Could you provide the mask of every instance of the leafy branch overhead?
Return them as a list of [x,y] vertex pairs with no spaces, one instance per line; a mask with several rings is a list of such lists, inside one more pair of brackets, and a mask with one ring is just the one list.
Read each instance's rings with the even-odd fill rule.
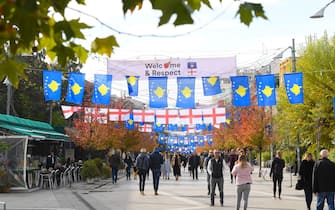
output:
[[[76,19],[72,19],[68,20],[65,16],[65,11],[69,6],[70,0],[58,1],[32,1],[17,0],[15,1],[4,1],[0,6],[0,82],[6,78],[17,88],[20,79],[25,78],[24,73],[25,64],[20,63],[17,57],[23,54],[31,54],[31,49],[38,50],[45,50],[49,58],[65,68],[68,62],[75,61],[85,63],[89,52],[103,54],[109,56],[113,53],[115,47],[119,47],[115,36],[109,34],[107,37],[97,38],[91,43],[91,49],[86,49],[76,42],[83,40],[87,40],[82,30],[88,30],[92,27]],[[199,10],[204,6],[213,9],[210,0],[150,0],[153,9],[161,11],[162,14],[158,23],[159,26],[169,23],[174,18],[173,23],[175,26],[194,23],[192,16],[193,12]],[[239,15],[242,23],[249,26],[254,17],[261,17],[267,19],[261,4],[243,2],[235,15]],[[131,12],[142,9],[143,0],[122,0],[123,5],[122,9],[124,13]],[[85,0],[76,0],[77,4],[81,5],[85,5]]]

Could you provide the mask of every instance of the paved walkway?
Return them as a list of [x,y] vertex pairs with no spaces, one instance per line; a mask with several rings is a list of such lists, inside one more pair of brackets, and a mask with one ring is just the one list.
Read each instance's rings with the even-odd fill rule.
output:
[[[24,209],[47,210],[70,210],[74,209],[81,210],[103,210],[107,209],[124,210],[195,210],[216,209],[218,208],[230,210],[235,210],[235,186],[231,184],[228,175],[225,178],[224,191],[225,195],[224,200],[224,207],[219,206],[219,197],[216,198],[214,207],[209,207],[210,199],[207,193],[206,177],[204,173],[199,173],[199,180],[193,180],[187,172],[183,172],[180,181],[175,181],[173,177],[168,180],[161,180],[159,188],[159,195],[155,197],[152,184],[151,175],[146,184],[144,197],[139,193],[138,186],[138,180],[127,181],[122,177],[117,184],[112,184],[110,179],[100,181],[93,184],[77,183],[69,187],[53,190],[39,190],[34,192],[24,193],[15,192],[0,194],[0,201],[5,201],[8,209],[13,209],[20,210]],[[295,191],[294,187],[290,187],[290,175],[286,172],[283,184],[282,200],[272,198],[272,182],[259,178],[257,173],[254,173],[252,187],[249,200],[249,209],[260,210],[302,210],[306,209],[304,199],[303,191]],[[296,183],[296,177],[292,177],[292,186]],[[313,200],[313,209],[315,204]]]

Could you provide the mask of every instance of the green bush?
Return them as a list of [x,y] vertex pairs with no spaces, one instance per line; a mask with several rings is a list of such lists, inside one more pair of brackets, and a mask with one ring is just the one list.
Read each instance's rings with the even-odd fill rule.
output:
[[101,176],[104,178],[110,178],[111,176],[111,168],[108,166],[104,164],[102,167],[102,171]]
[[264,151],[266,152],[262,152],[262,161],[266,162],[267,161],[271,160],[271,157],[269,156],[271,156],[269,151]]
[[98,168],[100,174],[102,174],[102,169],[103,171],[102,167],[103,169],[103,160],[99,158],[97,158],[93,159],[93,160]]
[[100,177],[100,173],[101,174],[98,167],[97,166],[96,162],[93,160],[89,160],[84,162],[83,167],[81,173],[81,175],[84,180],[89,179]]

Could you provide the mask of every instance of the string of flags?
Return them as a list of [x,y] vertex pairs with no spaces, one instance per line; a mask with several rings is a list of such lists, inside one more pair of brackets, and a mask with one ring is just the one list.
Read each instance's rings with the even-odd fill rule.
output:
[[[256,75],[256,93],[259,106],[272,106],[276,105],[276,98],[275,77],[272,73],[267,75]],[[168,77],[148,77],[149,87],[149,107],[154,108],[166,108],[168,105],[167,101],[168,97],[168,89],[167,85]],[[176,103],[176,107],[181,108],[195,108],[195,77],[177,77],[177,82],[178,90]],[[232,97],[234,106],[251,106],[249,82],[248,76],[230,76],[232,88]],[[286,91],[290,104],[299,104],[304,103],[303,80],[303,76],[301,72],[296,73],[284,74],[284,79]],[[106,75],[96,74],[94,78],[94,89],[92,97],[92,104],[109,105],[111,92],[112,79],[112,75]],[[81,73],[75,73],[71,72],[69,75],[67,92],[66,97],[66,102],[81,105],[83,100],[85,84],[85,74]],[[61,95],[61,80],[62,76],[61,72],[53,71],[43,71],[45,101],[54,100],[59,102]],[[202,77],[203,93],[204,96],[212,96],[221,93],[220,78],[216,76],[210,77]],[[140,76],[125,76],[128,87],[128,94],[131,96],[138,96],[138,84]]]
[[131,130],[135,129],[135,122],[140,131],[145,132],[181,131],[189,133],[194,133],[206,130],[211,131],[215,127],[219,127],[227,123],[225,108],[218,108],[216,107],[204,109],[192,109],[170,110],[144,110],[114,109],[91,107],[67,106],[61,105],[64,116],[66,119],[72,116],[76,112],[80,112],[84,113],[84,120],[88,123],[95,121],[106,125],[108,121],[121,122],[121,121],[125,122],[125,127]]

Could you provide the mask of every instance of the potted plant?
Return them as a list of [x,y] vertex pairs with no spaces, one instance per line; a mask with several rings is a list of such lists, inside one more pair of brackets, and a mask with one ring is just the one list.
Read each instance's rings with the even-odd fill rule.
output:
[[92,183],[94,180],[96,178],[100,176],[100,172],[97,166],[95,161],[93,160],[89,160],[84,162],[83,167],[81,171],[81,175],[83,179],[87,181],[88,183]]

